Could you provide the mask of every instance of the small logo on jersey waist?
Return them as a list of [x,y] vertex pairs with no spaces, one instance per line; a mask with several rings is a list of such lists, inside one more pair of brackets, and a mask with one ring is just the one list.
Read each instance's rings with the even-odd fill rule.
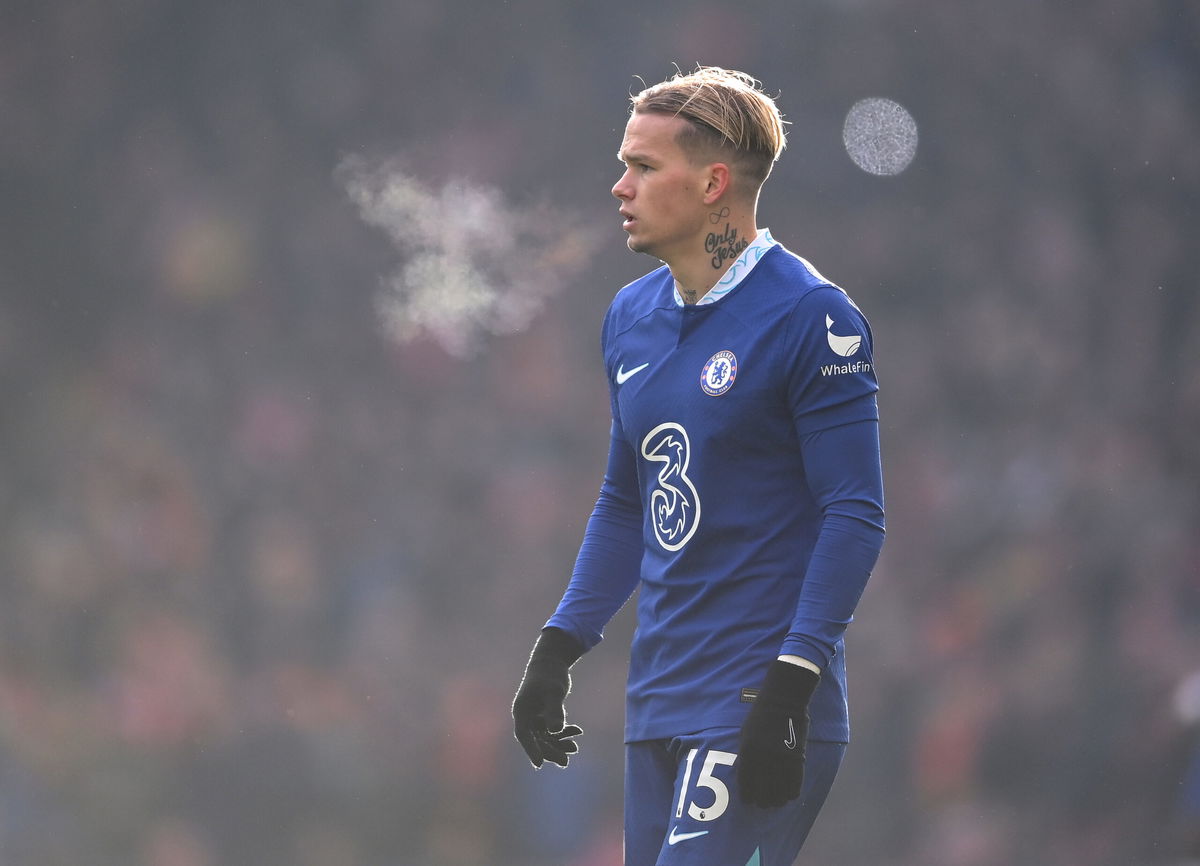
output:
[[649,361],[626,371],[621,363],[615,376],[615,381],[617,385],[622,385],[629,379],[649,366]]
[[862,338],[858,333],[845,336],[834,334],[832,328],[834,321],[828,314],[826,317],[827,339],[830,347],[838,356],[849,357],[858,352],[862,343]]
[[718,396],[723,394],[731,388],[736,378],[738,366],[736,357],[730,350],[723,350],[713,355],[704,366],[700,378],[701,389],[710,396]]
[[672,827],[668,840],[668,844],[673,846],[679,842],[684,841],[708,834],[710,831],[707,830],[684,833],[678,833],[678,827]]

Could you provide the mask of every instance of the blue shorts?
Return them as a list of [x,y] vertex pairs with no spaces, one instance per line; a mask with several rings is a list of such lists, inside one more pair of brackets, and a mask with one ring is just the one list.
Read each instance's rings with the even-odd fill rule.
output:
[[626,745],[624,826],[626,866],[792,866],[831,788],[845,752],[846,744],[810,740],[807,744],[805,775],[801,797],[783,807],[768,809],[744,805],[738,795],[734,766],[740,732],[739,728],[716,728],[669,739],[633,742]]

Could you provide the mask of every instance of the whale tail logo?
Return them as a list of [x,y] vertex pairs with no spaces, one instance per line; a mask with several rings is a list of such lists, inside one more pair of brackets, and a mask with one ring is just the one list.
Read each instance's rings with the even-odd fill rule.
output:
[[832,328],[834,321],[828,314],[826,320],[827,335],[828,343],[833,352],[842,357],[850,357],[859,351],[862,343],[862,337],[857,334],[842,336],[833,333]]

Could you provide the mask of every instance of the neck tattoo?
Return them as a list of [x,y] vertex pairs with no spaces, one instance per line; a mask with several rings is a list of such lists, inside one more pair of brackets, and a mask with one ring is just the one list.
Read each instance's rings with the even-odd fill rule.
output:
[[705,240],[705,252],[712,256],[710,263],[714,271],[724,268],[727,262],[733,259],[741,252],[749,246],[749,241],[739,236],[738,230],[732,228],[731,224],[727,222],[723,233],[709,232]]

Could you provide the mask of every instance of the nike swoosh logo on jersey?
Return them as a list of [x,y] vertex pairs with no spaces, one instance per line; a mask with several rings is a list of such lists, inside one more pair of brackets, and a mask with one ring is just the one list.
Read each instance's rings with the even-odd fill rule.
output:
[[624,384],[630,378],[643,370],[649,366],[649,361],[627,371],[624,371],[623,364],[619,366],[615,379],[617,385]]
[[672,846],[680,842],[708,834],[708,830],[683,833],[677,833],[678,827],[672,827],[668,840],[668,844]]
[[784,741],[785,747],[790,750],[794,750],[797,745],[797,741],[793,721],[789,716],[788,723],[788,736]]

